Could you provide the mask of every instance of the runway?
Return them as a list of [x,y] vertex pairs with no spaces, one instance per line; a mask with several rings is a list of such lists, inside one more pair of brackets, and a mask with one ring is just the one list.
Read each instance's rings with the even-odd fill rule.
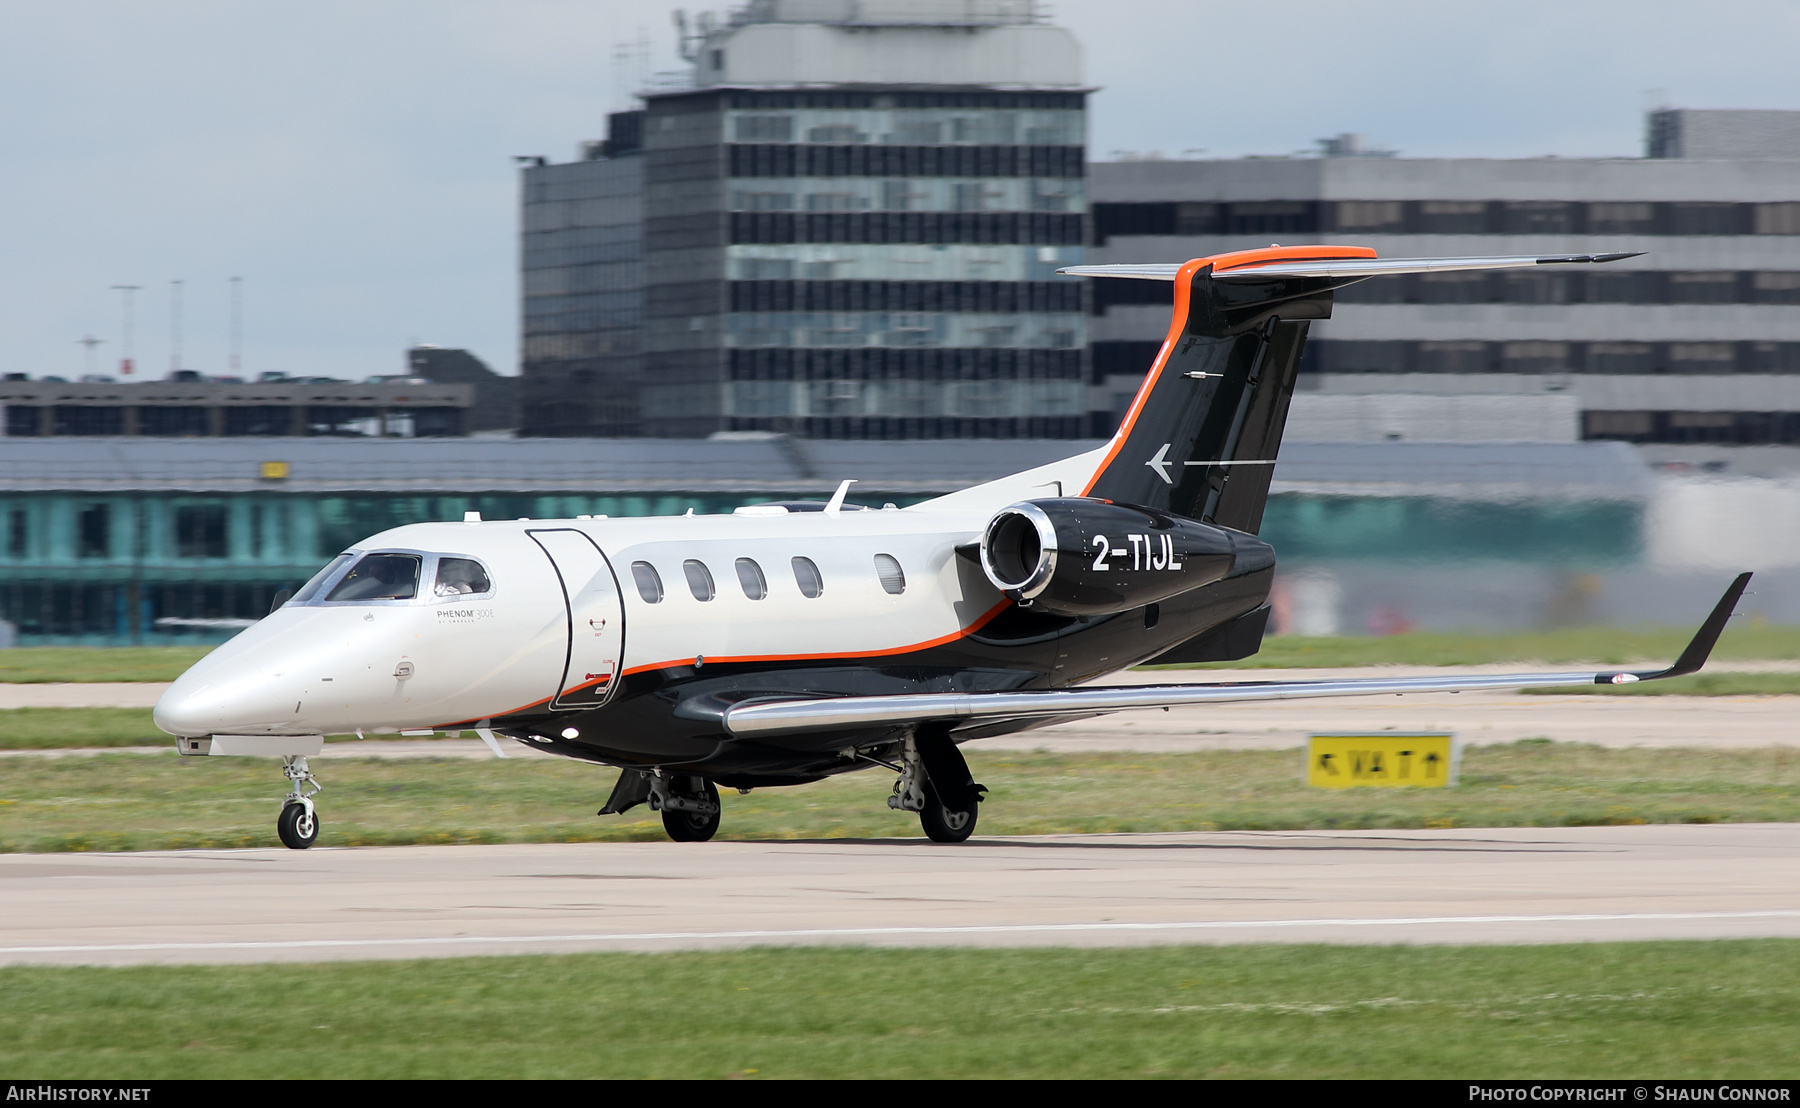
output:
[[594,844],[172,852],[0,856],[0,962],[48,964],[192,963],[429,957],[524,952],[691,949],[826,943],[897,945],[1109,945],[1200,942],[1521,943],[1800,935],[1800,824],[1431,831],[1293,832],[980,838],[953,848],[920,840]]

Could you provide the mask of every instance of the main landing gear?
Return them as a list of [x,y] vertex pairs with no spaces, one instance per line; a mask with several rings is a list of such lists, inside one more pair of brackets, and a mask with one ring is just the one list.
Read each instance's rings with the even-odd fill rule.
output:
[[716,786],[707,778],[685,775],[656,775],[651,780],[648,801],[650,807],[661,812],[666,834],[675,842],[708,842],[719,829],[721,818],[721,804]]
[[901,773],[888,800],[889,808],[918,812],[925,835],[937,843],[960,843],[972,836],[977,822],[979,805],[987,788],[974,782],[964,758],[944,727],[923,728],[903,744]]
[[597,815],[620,814],[643,802],[661,813],[666,833],[675,842],[702,842],[710,840],[716,833],[720,824],[721,808],[717,787],[708,779],[697,775],[668,774],[660,769],[648,770],[624,769],[606,804]]
[[323,789],[311,774],[305,757],[297,755],[283,756],[283,773],[291,781],[291,791],[285,799],[277,824],[278,836],[285,847],[298,850],[308,848],[316,842],[320,827],[312,797]]

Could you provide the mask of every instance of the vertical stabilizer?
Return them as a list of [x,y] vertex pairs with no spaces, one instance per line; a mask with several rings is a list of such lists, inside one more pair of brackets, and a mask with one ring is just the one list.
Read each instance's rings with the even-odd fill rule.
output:
[[[1241,255],[1191,260],[1176,275],[1172,328],[1085,495],[1163,510],[1252,533],[1259,529],[1310,320],[1330,318],[1333,290],[1350,281],[1325,277],[1272,277],[1267,280],[1214,281],[1215,262],[1243,263]],[[1345,247],[1319,247],[1317,257],[1345,256]],[[1280,253],[1291,258],[1297,251],[1289,247]]]

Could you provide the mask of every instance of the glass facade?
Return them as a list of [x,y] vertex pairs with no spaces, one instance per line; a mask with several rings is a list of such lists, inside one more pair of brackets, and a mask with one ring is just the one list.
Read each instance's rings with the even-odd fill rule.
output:
[[524,170],[522,268],[527,434],[698,437],[720,431],[764,430],[830,438],[1079,437],[1091,432],[1086,400],[1087,325],[1084,283],[1054,272],[1084,259],[1087,225],[1084,93],[951,89],[898,92],[838,88],[801,91],[699,90],[650,96],[643,112],[614,115],[608,142],[592,146],[588,161]]
[[720,331],[727,377],[719,415],[728,430],[791,430],[813,437],[913,438],[964,435],[1076,437],[1087,433],[1086,322],[1080,282],[1055,276],[1056,267],[1080,262],[1085,238],[1085,113],[1080,93],[733,93],[724,100],[727,314]]
[[523,419],[526,433],[539,436],[637,434],[636,384],[641,372],[641,337],[644,320],[645,272],[641,157],[625,155],[528,169],[523,182],[521,264],[523,374],[526,392]]

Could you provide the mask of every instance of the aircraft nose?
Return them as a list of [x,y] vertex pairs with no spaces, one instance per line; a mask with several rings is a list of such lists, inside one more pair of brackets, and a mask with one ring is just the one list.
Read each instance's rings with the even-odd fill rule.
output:
[[206,682],[190,682],[184,677],[170,687],[159,699],[153,710],[153,720],[156,726],[165,733],[178,736],[203,736],[215,733],[217,723],[225,717],[220,697],[207,695],[215,690]]
[[160,730],[176,736],[202,736],[214,734],[255,733],[283,723],[294,712],[294,704],[288,700],[284,714],[278,693],[256,668],[235,664],[213,664],[202,671],[185,673],[160,697],[153,711],[153,721]]

